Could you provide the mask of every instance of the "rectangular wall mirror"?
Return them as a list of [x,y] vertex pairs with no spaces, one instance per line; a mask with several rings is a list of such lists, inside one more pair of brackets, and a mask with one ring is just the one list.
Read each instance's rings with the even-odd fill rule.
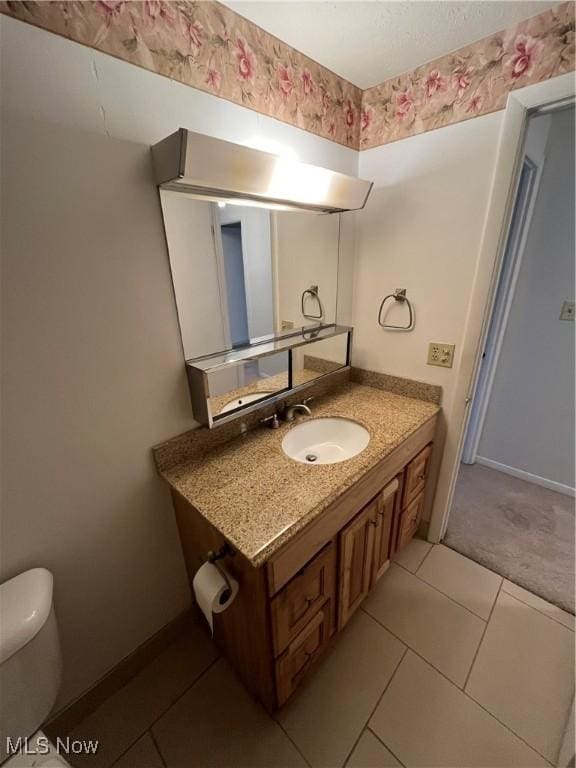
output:
[[[159,189],[185,360],[246,346],[268,337],[291,333],[303,327],[336,323],[340,214],[318,214],[198,200],[175,191]],[[280,358],[267,360],[262,371],[245,370],[230,389],[248,387],[255,382],[246,379],[282,376],[285,364]],[[225,396],[223,391],[213,396]]]

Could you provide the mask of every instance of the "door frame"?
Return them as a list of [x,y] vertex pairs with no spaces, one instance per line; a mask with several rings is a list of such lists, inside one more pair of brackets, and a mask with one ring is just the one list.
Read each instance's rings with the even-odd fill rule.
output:
[[[461,461],[467,464],[474,464],[491,394],[519,274],[524,254],[542,172],[543,164],[537,165],[528,155],[524,153],[519,174],[519,182],[510,225],[510,232],[505,246],[488,327],[472,396],[464,439]],[[521,178],[526,169],[526,187],[522,190]]]
[[530,111],[576,96],[575,75],[571,72],[509,93],[502,124],[492,185],[464,332],[459,366],[456,372],[453,404],[446,416],[449,424],[428,533],[429,541],[438,543],[443,538],[447,525],[459,469],[471,401],[489,326],[505,246],[508,236],[524,151],[524,139]]

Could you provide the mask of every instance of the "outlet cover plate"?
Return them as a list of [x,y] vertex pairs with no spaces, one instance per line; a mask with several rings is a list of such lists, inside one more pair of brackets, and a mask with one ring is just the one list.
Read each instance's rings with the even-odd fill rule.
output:
[[575,301],[564,301],[562,305],[560,316],[560,320],[567,321],[574,321],[575,317]]
[[435,342],[429,343],[427,364],[442,367],[451,368],[453,364],[455,345]]

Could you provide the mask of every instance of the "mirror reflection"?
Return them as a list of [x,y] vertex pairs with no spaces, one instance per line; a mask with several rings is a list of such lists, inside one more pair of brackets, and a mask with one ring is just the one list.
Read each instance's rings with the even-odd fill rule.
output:
[[[185,356],[187,360],[243,346],[267,336],[285,334],[299,328],[336,322],[339,231],[339,214],[324,215],[200,201],[177,192],[160,190],[173,283]],[[287,375],[286,363],[272,357],[258,361],[258,367],[239,372],[229,392],[250,387],[271,377]],[[281,385],[268,382],[268,386],[278,389]],[[229,403],[218,402],[218,407],[228,407]]]
[[293,385],[295,386],[306,383],[326,374],[333,372],[346,365],[347,355],[348,335],[344,334],[315,342],[312,344],[297,348],[293,350]]
[[237,410],[255,402],[288,389],[289,385],[289,358],[287,351],[257,359],[251,360],[210,373],[208,378],[209,400],[209,406],[213,418]]

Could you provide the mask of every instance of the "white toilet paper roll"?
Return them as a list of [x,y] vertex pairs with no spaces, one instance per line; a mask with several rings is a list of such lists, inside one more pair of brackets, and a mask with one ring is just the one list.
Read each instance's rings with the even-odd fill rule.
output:
[[202,565],[193,578],[193,588],[196,599],[210,627],[211,632],[213,635],[213,614],[223,612],[232,603],[238,592],[238,583],[226,572],[227,581],[223,574],[223,566],[218,567],[208,562]]

